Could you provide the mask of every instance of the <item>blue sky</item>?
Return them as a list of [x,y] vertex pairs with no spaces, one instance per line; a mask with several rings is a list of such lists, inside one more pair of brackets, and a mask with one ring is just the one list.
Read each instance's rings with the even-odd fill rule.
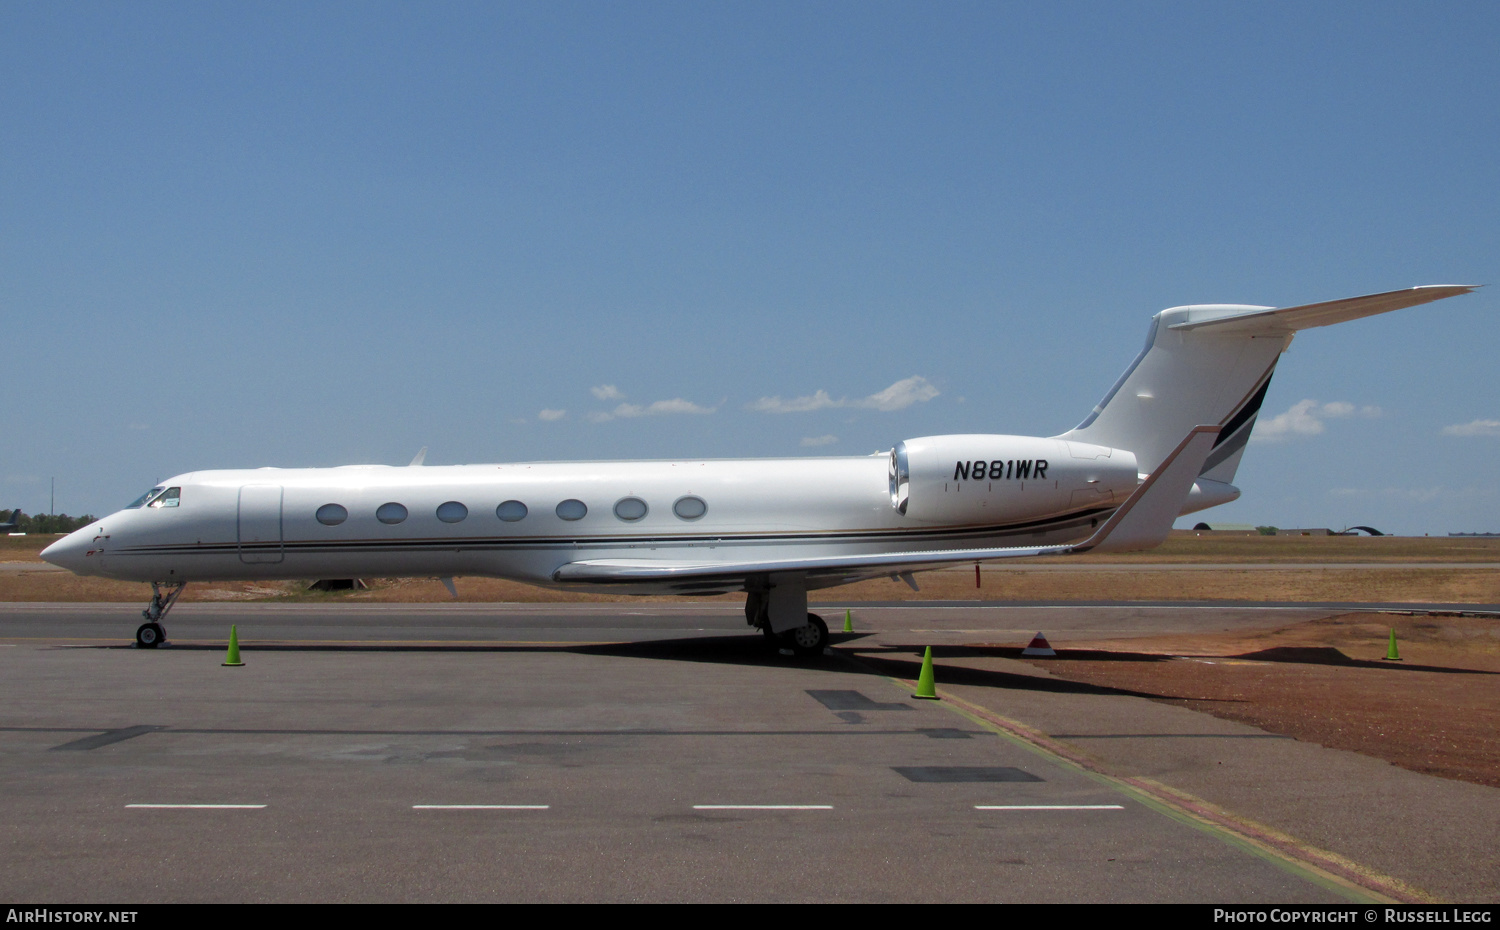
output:
[[[949,432],[1057,433],[1077,424],[1137,352],[1152,312],[1192,302],[1292,305],[1430,283],[1500,284],[1500,7],[1492,3],[27,3],[0,5],[0,296],[8,353],[0,507],[44,512],[54,476],[59,511],[108,513],[163,477],[198,468],[406,461],[424,445],[430,464],[547,459],[872,453],[906,437]],[[1209,513],[1220,521],[1339,527],[1360,522],[1396,532],[1500,531],[1497,286],[1466,297],[1300,335],[1278,371],[1261,418],[1282,432],[1254,442],[1238,474],[1243,499]]]

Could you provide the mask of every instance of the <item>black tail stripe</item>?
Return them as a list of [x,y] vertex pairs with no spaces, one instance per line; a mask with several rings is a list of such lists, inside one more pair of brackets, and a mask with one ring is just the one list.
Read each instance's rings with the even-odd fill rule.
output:
[[1250,419],[1256,415],[1261,407],[1270,384],[1271,374],[1269,374],[1259,388],[1231,419],[1222,427],[1218,438],[1215,443],[1215,447],[1229,439]]

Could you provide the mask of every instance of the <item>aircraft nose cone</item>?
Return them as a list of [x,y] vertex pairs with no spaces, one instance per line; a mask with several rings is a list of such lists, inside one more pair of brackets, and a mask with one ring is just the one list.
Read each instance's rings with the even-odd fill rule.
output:
[[45,561],[79,574],[93,574],[95,567],[94,561],[100,548],[93,540],[98,531],[92,526],[70,534],[42,550],[39,556]]

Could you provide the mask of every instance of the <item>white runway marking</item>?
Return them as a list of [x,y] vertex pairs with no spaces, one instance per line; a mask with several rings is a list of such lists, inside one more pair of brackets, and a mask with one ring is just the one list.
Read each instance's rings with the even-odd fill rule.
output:
[[147,808],[147,810],[260,810],[267,805],[261,804],[126,804],[126,807],[141,808]]
[[415,810],[549,810],[551,805],[498,804],[418,804],[411,807]]
[[784,804],[780,805],[694,805],[693,810],[833,810],[833,805],[801,805]]
[[1123,805],[975,805],[975,810],[1012,811],[1048,811],[1071,810],[1124,810]]

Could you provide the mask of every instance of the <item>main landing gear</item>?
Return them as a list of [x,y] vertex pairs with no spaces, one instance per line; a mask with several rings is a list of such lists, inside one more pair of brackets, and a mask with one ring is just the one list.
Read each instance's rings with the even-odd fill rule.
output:
[[769,642],[779,648],[789,649],[799,655],[819,655],[829,646],[830,638],[826,622],[816,614],[806,612],[806,624],[777,633],[773,628],[769,614],[770,599],[764,592],[752,591],[748,593],[745,609],[747,624],[759,629]]
[[806,614],[807,624],[779,634],[782,643],[790,647],[799,655],[821,655],[828,646],[830,641],[829,631],[826,622],[819,616],[810,612]]
[[141,648],[154,648],[166,641],[164,628],[160,622],[169,611],[185,588],[186,582],[165,585],[167,592],[163,594],[163,584],[152,581],[153,596],[151,602],[141,615],[147,621],[136,630],[136,647]]

